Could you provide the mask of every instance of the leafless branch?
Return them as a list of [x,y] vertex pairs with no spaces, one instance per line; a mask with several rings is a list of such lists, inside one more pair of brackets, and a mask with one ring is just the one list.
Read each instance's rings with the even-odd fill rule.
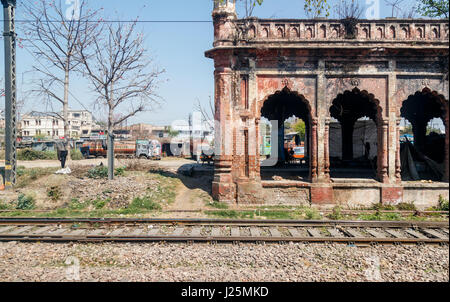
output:
[[339,0],[335,8],[335,13],[338,19],[360,19],[364,11],[364,7],[360,2],[362,1],[356,0]]
[[[72,72],[77,70],[81,60],[75,59],[79,55],[78,50],[88,46],[80,43],[90,41],[97,35],[98,23],[91,20],[96,20],[100,10],[88,9],[87,0],[79,0],[77,9],[78,15],[66,16],[69,8],[64,0],[36,0],[34,1],[21,1],[19,9],[24,13],[26,19],[32,22],[23,22],[24,34],[23,44],[26,49],[30,49],[30,52],[36,60],[32,70],[42,76],[36,83],[32,92],[41,97],[45,97],[48,102],[55,101],[63,106],[64,124],[64,137],[70,137],[68,123],[69,97],[69,85]],[[86,35],[90,37],[81,37]]]
[[[120,124],[139,113],[150,109],[152,105],[157,104],[159,99],[155,91],[158,84],[158,78],[164,72],[152,68],[153,63],[143,45],[144,38],[143,34],[137,31],[136,22],[126,24],[119,22],[103,24],[101,28],[102,35],[88,41],[83,41],[79,44],[88,43],[90,47],[79,48],[80,62],[83,66],[81,70],[89,79],[93,90],[98,95],[96,102],[96,107],[106,107],[108,114],[107,122],[110,133]],[[120,119],[114,116],[120,111]],[[89,37],[87,34],[82,37]]]

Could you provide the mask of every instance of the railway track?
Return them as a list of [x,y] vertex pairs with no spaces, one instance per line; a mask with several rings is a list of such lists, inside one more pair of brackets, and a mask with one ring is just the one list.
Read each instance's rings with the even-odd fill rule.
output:
[[277,243],[296,242],[336,242],[359,245],[380,244],[448,244],[449,240],[449,222],[415,222],[393,221],[309,221],[287,220],[236,220],[214,219],[124,219],[116,218],[106,219],[96,218],[74,219],[64,219],[48,218],[44,219],[28,218],[1,218],[0,223],[0,241],[21,241],[62,242],[76,241],[85,242],[197,242],[273,242]]

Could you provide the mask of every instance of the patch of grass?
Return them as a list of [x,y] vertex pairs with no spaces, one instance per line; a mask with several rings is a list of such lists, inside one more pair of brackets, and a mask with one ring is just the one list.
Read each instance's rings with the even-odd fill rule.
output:
[[342,208],[340,206],[336,206],[332,208],[332,213],[328,215],[329,218],[333,220],[342,220],[343,218],[342,212]]
[[116,168],[115,171],[115,176],[124,176],[125,168],[126,167],[118,167],[120,168]]
[[226,203],[215,201],[211,202],[207,204],[210,208],[211,207],[219,209],[228,209],[229,207]]
[[[108,176],[108,167],[106,166],[98,166],[88,170],[86,177],[93,179],[107,178]],[[117,176],[123,176],[124,174],[125,169],[121,167],[122,168],[116,168],[114,172],[114,175]]]
[[358,220],[378,221],[397,221],[402,220],[402,216],[397,213],[382,213],[378,211],[376,213],[372,214],[362,214],[358,216]]
[[93,205],[95,209],[100,210],[98,209],[103,209],[106,205],[106,204],[110,202],[111,201],[109,198],[104,200],[102,199],[96,199],[91,201],[92,206]]
[[23,188],[29,185],[34,181],[42,177],[48,176],[48,175],[52,174],[58,170],[58,168],[35,168],[27,169],[20,167],[19,166],[18,173],[17,183],[16,187],[19,188]]
[[268,219],[292,219],[294,218],[293,214],[295,214],[293,212],[285,211],[256,211],[256,214],[261,217],[264,217]]
[[68,208],[72,210],[79,210],[84,209],[90,204],[86,202],[81,202],[79,199],[75,198],[73,198],[68,205]]
[[143,210],[141,209],[148,210],[162,210],[162,209],[161,205],[153,200],[147,196],[143,196],[145,197],[135,197],[129,207],[129,209],[134,210],[132,209],[138,210],[136,209]]
[[57,155],[56,151],[38,151],[31,149],[23,149],[18,151],[17,155],[17,159],[20,160],[28,161],[41,160],[57,160]]
[[320,220],[322,218],[320,214],[317,210],[318,209],[311,208],[310,209],[306,209],[305,212],[306,219],[311,220]]
[[98,166],[88,170],[87,175],[88,178],[94,179],[103,178],[107,178],[108,176],[108,167],[106,166]]
[[0,210],[8,210],[12,207],[9,204],[2,200],[0,200]]
[[18,197],[16,209],[23,210],[33,210],[35,207],[35,203],[34,198],[30,195],[20,194]]
[[59,186],[53,186],[47,189],[47,196],[51,198],[52,201],[57,201],[61,198],[62,194],[62,193]]
[[441,194],[439,197],[439,210],[442,211],[449,211],[449,200],[445,199]]
[[396,207],[398,210],[407,211],[416,211],[416,208],[413,202],[409,203],[403,202],[398,204],[397,203]]
[[388,211],[393,211],[395,210],[395,206],[387,204],[385,204],[377,203],[372,206],[371,210],[375,210],[379,211],[383,210]]

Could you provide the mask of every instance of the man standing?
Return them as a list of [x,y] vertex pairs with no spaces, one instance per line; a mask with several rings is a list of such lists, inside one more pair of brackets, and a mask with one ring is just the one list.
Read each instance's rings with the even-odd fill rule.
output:
[[67,148],[65,141],[58,141],[56,145],[57,151],[58,160],[61,162],[61,168],[63,169],[65,168],[65,164],[68,153]]

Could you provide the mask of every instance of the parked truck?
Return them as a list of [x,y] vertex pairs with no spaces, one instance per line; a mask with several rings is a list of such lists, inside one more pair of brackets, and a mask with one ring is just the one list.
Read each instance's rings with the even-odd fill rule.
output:
[[[138,140],[136,141],[114,141],[114,152],[116,157],[136,158],[161,160],[161,144],[156,140],[148,141],[150,140]],[[106,140],[102,139],[96,139],[94,140],[89,140],[85,141],[80,149],[82,153],[85,158],[94,157],[107,157],[107,145]]]

